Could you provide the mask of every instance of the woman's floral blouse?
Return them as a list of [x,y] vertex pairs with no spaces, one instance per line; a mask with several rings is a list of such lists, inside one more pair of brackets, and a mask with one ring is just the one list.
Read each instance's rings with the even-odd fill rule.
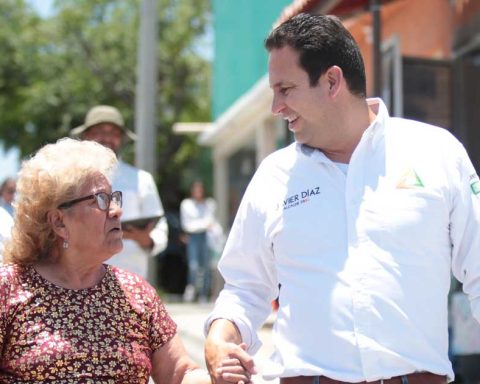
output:
[[31,267],[21,267],[10,264],[0,266],[0,383],[96,383],[147,383],[151,369],[152,353],[172,338],[176,332],[176,325],[168,314],[154,289],[140,277],[117,268],[106,265],[106,273],[99,284],[91,288],[79,290],[72,290],[59,287],[44,279]]

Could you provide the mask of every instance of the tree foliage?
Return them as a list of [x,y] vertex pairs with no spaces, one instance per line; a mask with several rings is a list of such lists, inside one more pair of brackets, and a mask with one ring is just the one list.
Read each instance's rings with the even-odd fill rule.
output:
[[[95,104],[109,104],[120,108],[129,127],[133,127],[140,0],[62,0],[55,3],[54,14],[44,19],[35,14],[24,0],[1,0],[0,5],[0,105],[0,138],[7,147],[18,147],[23,155],[28,155],[44,144],[67,135],[71,128],[81,124],[87,110]],[[171,128],[175,121],[208,121],[210,117],[209,95],[210,63],[194,51],[199,39],[205,33],[210,17],[208,0],[158,0],[158,90],[156,104],[158,171],[156,175],[164,200],[173,204],[178,197],[179,175],[194,164],[201,153],[193,138],[173,135]],[[133,145],[126,149],[127,160],[132,160]]]

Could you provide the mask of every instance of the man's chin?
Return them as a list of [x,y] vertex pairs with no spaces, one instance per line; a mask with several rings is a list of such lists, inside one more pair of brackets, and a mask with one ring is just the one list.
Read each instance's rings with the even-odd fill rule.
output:
[[110,144],[112,143],[98,142],[101,144],[105,147],[110,149],[111,150],[118,156],[119,148],[118,148],[114,145]]
[[294,138],[296,142],[300,144],[304,144],[308,145],[308,140],[302,135],[297,132],[294,132]]

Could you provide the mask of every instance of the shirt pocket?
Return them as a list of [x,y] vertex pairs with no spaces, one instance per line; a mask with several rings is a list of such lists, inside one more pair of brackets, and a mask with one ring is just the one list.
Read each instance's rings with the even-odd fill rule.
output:
[[377,246],[387,251],[398,264],[425,265],[430,265],[440,253],[450,250],[449,229],[449,209],[443,196],[436,191],[424,189],[393,189],[379,192],[371,195],[363,204],[359,217],[366,234]]

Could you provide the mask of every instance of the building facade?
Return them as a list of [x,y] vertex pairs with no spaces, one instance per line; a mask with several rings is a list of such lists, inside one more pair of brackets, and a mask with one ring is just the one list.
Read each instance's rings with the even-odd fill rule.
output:
[[[270,111],[272,96],[267,77],[267,55],[263,47],[263,40],[274,25],[300,12],[336,14],[357,40],[365,60],[369,96],[374,96],[376,91],[384,99],[392,115],[408,117],[448,128],[464,143],[476,167],[480,168],[480,115],[476,110],[480,104],[480,0],[369,0],[299,0],[293,1],[267,0],[243,0],[240,7],[231,0],[215,0],[214,9],[216,45],[215,49],[213,109],[214,122],[199,137],[199,142],[212,147],[214,167],[214,194],[218,203],[220,220],[227,229],[231,224],[244,191],[259,162],[271,152],[289,143],[292,139],[283,120],[272,115]],[[375,11],[379,16],[379,22],[375,23]],[[375,35],[379,41],[375,44]]]

